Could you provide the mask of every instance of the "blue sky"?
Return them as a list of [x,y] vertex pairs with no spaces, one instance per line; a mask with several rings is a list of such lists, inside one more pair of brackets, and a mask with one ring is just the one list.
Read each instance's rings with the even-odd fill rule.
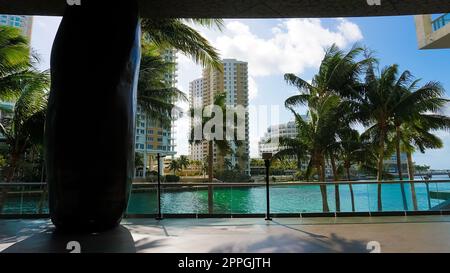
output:
[[[279,120],[258,121],[259,115],[251,115],[250,120],[251,156],[257,155],[257,142],[269,124],[280,122],[285,122],[292,119],[292,115],[283,108],[285,98],[297,92],[294,88],[287,86],[283,80],[283,74],[287,72],[294,73],[309,81],[316,71],[323,56],[323,48],[335,43],[346,49],[356,42],[374,50],[382,66],[396,63],[400,65],[400,69],[408,69],[417,77],[423,79],[423,83],[433,80],[441,82],[450,95],[450,81],[448,64],[450,59],[450,49],[438,50],[418,50],[413,16],[404,16],[400,17],[375,17],[336,19],[310,19],[226,20],[223,32],[198,28],[220,51],[223,58],[234,58],[249,62],[250,105],[255,106],[279,106]],[[47,68],[52,41],[60,19],[55,17],[36,17],[34,26],[32,43],[34,48],[41,54],[43,61],[42,68]],[[444,149],[433,151],[427,151],[425,155],[415,154],[414,159],[417,163],[430,165],[434,168],[450,168],[450,164],[442,159],[450,154],[450,134],[446,132],[438,132],[446,144]],[[179,88],[183,91],[188,92],[189,81],[201,77],[201,68],[184,56],[179,56]],[[177,120],[177,149],[180,154],[188,154],[187,134],[189,122],[185,119]]]

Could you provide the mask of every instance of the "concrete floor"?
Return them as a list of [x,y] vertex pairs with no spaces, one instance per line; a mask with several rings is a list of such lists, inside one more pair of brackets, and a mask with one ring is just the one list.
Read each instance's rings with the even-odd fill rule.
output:
[[450,252],[450,216],[415,216],[401,217],[384,217],[310,218],[278,218],[269,223],[261,219],[248,218],[240,219],[167,219],[158,222],[152,219],[125,219],[119,228],[99,234],[73,235],[61,234],[55,231],[49,220],[0,220],[0,252],[70,252],[66,249],[68,241],[76,241],[80,243],[82,252],[136,252],[140,253],[183,252],[250,252],[254,253],[263,252],[369,252],[368,243],[375,245],[379,244],[381,252]]

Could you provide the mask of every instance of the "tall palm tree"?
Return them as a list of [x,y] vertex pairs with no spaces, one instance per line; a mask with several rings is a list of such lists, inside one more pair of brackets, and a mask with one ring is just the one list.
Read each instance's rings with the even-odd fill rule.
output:
[[178,160],[179,163],[182,170],[186,168],[188,168],[191,163],[187,156],[183,155],[182,154]]
[[422,153],[424,153],[426,149],[436,149],[444,147],[441,139],[431,132],[435,130],[446,130],[450,129],[450,119],[449,117],[437,114],[431,114],[431,112],[426,114],[422,114],[410,121],[402,123],[401,128],[396,130],[396,132],[400,131],[401,135],[397,135],[396,140],[400,138],[400,144],[397,144],[402,151],[406,152],[407,156],[407,160],[408,172],[410,183],[411,192],[414,210],[418,210],[417,198],[416,196],[414,180],[414,164],[412,160],[412,154],[417,149]]
[[[398,66],[394,64],[383,69],[378,76],[375,72],[375,68],[372,64],[367,70],[364,84],[361,88],[353,90],[348,95],[352,98],[348,103],[353,110],[355,119],[363,124],[367,129],[364,134],[372,139],[372,141],[378,143],[377,150],[378,155],[377,170],[377,179],[378,183],[377,190],[377,203],[378,211],[382,211],[382,187],[381,183],[383,178],[384,168],[384,158],[390,154],[386,153],[387,150],[388,134],[392,127],[392,123],[395,112],[400,111],[398,103],[399,96],[398,89],[403,87],[408,83],[409,72],[406,71],[399,75]],[[406,200],[403,184],[401,184],[402,195],[405,206]]]
[[[302,117],[291,108],[289,108],[295,116],[295,120],[298,128],[298,135],[296,139],[288,141],[290,146],[282,146],[280,152],[275,155],[275,157],[279,157],[284,154],[289,154],[289,151],[297,152],[299,148],[303,149],[303,154],[308,155],[308,165],[305,174],[305,179],[310,179],[314,170],[318,175],[320,182],[325,182],[325,162],[326,148],[329,142],[333,137],[333,121],[336,117],[333,112],[336,108],[336,103],[339,103],[339,98],[335,95],[331,95],[322,97],[324,100],[318,104],[319,112],[312,108],[309,109],[308,114],[309,120],[305,121]],[[322,184],[321,183],[320,188],[322,199],[323,211],[328,213],[329,209],[326,185]]]
[[170,162],[169,166],[169,170],[173,171],[173,175],[176,175],[176,172],[181,170],[182,168],[181,164],[180,164],[179,160],[175,159],[174,159]]
[[[307,178],[310,174],[313,167],[318,173],[320,181],[325,182],[326,156],[331,156],[332,165],[335,165],[335,142],[337,129],[339,128],[338,124],[346,123],[344,118],[340,116],[340,109],[341,101],[339,95],[351,93],[352,91],[360,86],[359,77],[366,67],[373,62],[373,58],[367,57],[356,60],[364,52],[363,48],[355,46],[347,52],[340,50],[335,44],[326,50],[318,72],[314,77],[311,84],[293,74],[285,74],[285,79],[287,83],[298,88],[301,93],[288,98],[285,102],[285,106],[295,114],[300,134],[305,134],[300,138],[304,138],[303,143],[307,148],[310,159],[306,173]],[[294,107],[305,104],[308,108],[310,122],[306,122],[295,112]],[[321,191],[323,203],[323,210],[328,212],[326,186],[321,184]],[[336,195],[337,207],[339,210],[339,189],[337,184],[335,189]],[[337,173],[335,167],[334,169],[335,176]]]
[[[8,165],[6,169],[5,178],[5,182],[11,182],[24,155],[31,147],[43,144],[43,134],[47,102],[47,91],[49,81],[47,72],[40,73],[29,70],[30,75],[34,72],[34,78],[29,78],[23,79],[20,83],[20,97],[15,103],[13,116],[11,120],[1,121],[0,126],[0,133],[4,135],[9,151]],[[2,210],[7,194],[7,190],[5,186],[0,195],[0,211]]]
[[[416,87],[419,81],[420,80],[416,80],[408,85],[400,83],[402,85],[397,87],[394,91],[398,93],[398,97],[396,105],[394,105],[393,122],[395,129],[395,146],[397,157],[397,167],[400,181],[403,177],[401,165],[401,158],[400,156],[402,141],[407,141],[408,138],[402,138],[403,130],[402,125],[406,124],[406,127],[411,127],[410,129],[419,128],[417,125],[426,123],[428,129],[449,129],[449,118],[437,112],[442,112],[444,106],[450,101],[442,97],[446,93],[440,83],[436,82],[430,82],[419,88]],[[406,74],[404,82],[408,84],[408,78],[412,78],[412,77],[407,70],[403,73]]]
[[[234,143],[238,147],[242,146],[242,141],[237,140],[237,129],[234,130],[233,135],[233,140],[227,140],[223,134],[220,139],[209,136],[202,131],[202,139],[195,139],[195,129],[191,128],[190,136],[189,140],[190,144],[198,144],[204,141],[208,141],[208,154],[207,158],[208,162],[207,166],[208,170],[208,176],[209,182],[212,182],[213,176],[213,162],[214,156],[213,149],[215,144],[218,149],[218,152],[223,156],[224,156],[233,152],[231,143]],[[223,115],[221,120],[222,124],[218,124],[214,125],[212,130],[214,134],[217,130],[221,130],[224,134],[227,130],[227,107],[225,103],[226,101],[226,92],[222,92],[215,95],[213,104],[208,106],[203,107],[202,109],[190,109],[190,116],[193,120],[201,118],[201,122],[200,120],[202,130],[208,122],[214,119],[215,116],[205,117],[203,115],[209,109],[213,106],[219,107]],[[196,117],[197,112],[201,113],[202,117]],[[221,128],[218,126],[221,125]]]
[[346,174],[346,178],[349,183],[349,187],[351,198],[352,211],[355,212],[355,205],[353,187],[351,181],[350,169],[353,163],[359,162],[359,152],[361,149],[361,144],[358,131],[349,128],[346,130],[340,130],[339,135],[340,139],[341,153],[343,165]]
[[4,26],[0,26],[0,100],[11,100],[16,99],[20,94],[21,80],[28,77],[33,77],[33,73],[29,71],[32,65],[30,61],[30,48],[27,39],[21,35],[21,31],[16,28]]

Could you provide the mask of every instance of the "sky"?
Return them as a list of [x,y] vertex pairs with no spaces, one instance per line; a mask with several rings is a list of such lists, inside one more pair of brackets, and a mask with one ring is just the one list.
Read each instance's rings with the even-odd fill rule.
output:
[[[408,70],[424,84],[429,81],[439,81],[447,91],[447,97],[450,97],[450,81],[449,72],[450,49],[432,50],[418,50],[413,16],[397,16],[395,17],[373,17],[322,19],[265,19],[225,20],[225,25],[222,31],[193,26],[199,31],[219,50],[222,58],[234,58],[249,63],[249,85],[250,115],[250,151],[252,158],[258,155],[258,142],[269,125],[286,122],[294,118],[284,107],[284,99],[299,92],[284,82],[283,77],[284,73],[293,73],[309,81],[317,71],[324,54],[324,49],[334,43],[344,49],[348,49],[356,43],[369,48],[375,52],[375,56],[380,60],[381,67],[397,63],[401,70]],[[32,47],[41,57],[41,69],[49,68],[51,46],[60,21],[60,17],[35,17],[32,40]],[[444,149],[429,150],[424,154],[414,153],[414,162],[430,165],[435,169],[450,169],[450,160],[442,160],[450,155],[450,132],[435,132],[444,140]],[[178,88],[187,93],[190,81],[201,77],[201,67],[179,53]],[[187,137],[189,130],[189,120],[185,117],[176,121],[176,149],[179,155],[189,153]],[[182,103],[180,107],[188,109],[187,103]],[[450,116],[450,106],[445,111]],[[267,114],[263,109],[271,109]]]

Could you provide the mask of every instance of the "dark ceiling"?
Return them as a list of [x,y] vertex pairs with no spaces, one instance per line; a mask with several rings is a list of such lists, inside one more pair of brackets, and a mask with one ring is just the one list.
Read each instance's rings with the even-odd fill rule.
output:
[[[428,14],[450,12],[450,0],[139,0],[141,15],[145,17],[169,17],[192,18],[261,18],[316,17],[343,17],[397,15]],[[0,13],[6,14],[29,15],[62,15],[67,0],[0,0]],[[373,2],[380,2],[382,5],[368,5]],[[116,1],[108,1],[112,4]],[[79,0],[82,2],[87,0]]]

